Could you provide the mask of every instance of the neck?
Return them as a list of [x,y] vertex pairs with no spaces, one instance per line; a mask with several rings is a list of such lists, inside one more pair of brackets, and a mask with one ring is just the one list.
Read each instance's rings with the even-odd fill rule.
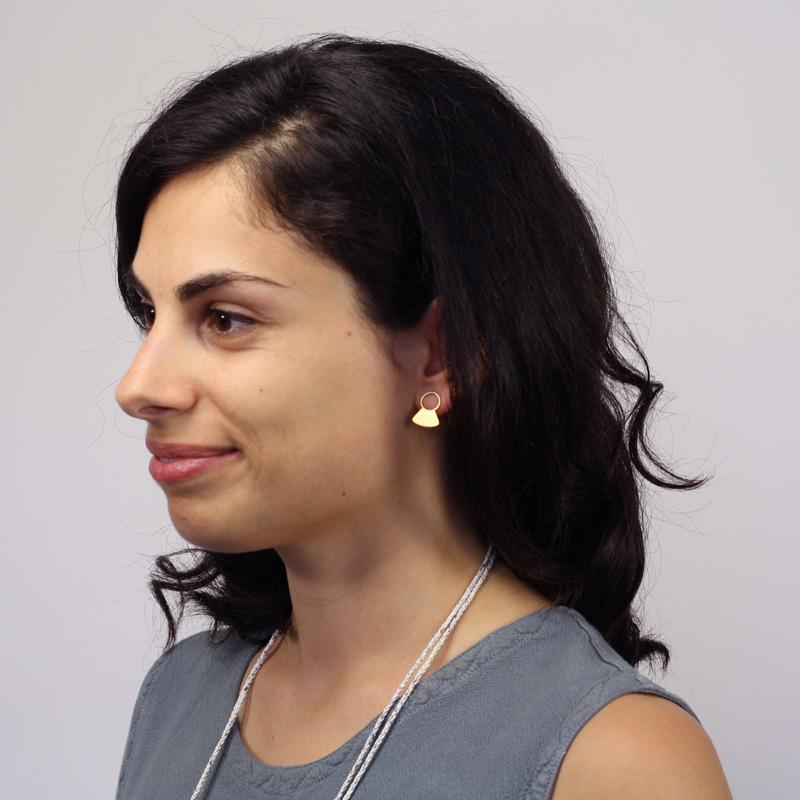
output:
[[[372,523],[346,527],[349,533],[316,537],[278,549],[286,568],[293,609],[291,626],[279,646],[282,662],[311,695],[329,696],[377,675],[403,675],[447,617],[468,586],[486,556],[486,549],[471,528],[464,528],[445,520],[407,520],[396,514],[388,525],[384,514],[382,528]],[[456,630],[485,593],[495,565],[456,626]]]

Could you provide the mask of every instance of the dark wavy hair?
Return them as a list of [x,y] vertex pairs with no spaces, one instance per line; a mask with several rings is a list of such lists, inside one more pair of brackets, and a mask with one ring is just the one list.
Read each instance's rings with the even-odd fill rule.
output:
[[[366,318],[390,331],[415,324],[436,296],[442,299],[441,325],[453,404],[440,429],[444,437],[447,490],[474,523],[485,546],[494,545],[498,559],[555,604],[576,608],[630,665],[659,656],[665,670],[671,657],[666,643],[644,636],[632,605],[644,575],[646,526],[639,475],[659,487],[687,490],[704,484],[709,478],[683,479],[661,462],[646,443],[645,418],[664,385],[652,379],[646,358],[616,306],[606,248],[586,205],[570,185],[547,141],[524,111],[495,80],[473,65],[420,46],[326,33],[239,59],[189,82],[158,111],[126,155],[116,189],[117,271],[123,302],[137,323],[137,301],[127,280],[147,206],[167,180],[198,167],[226,163],[240,167],[255,210],[267,209],[312,249],[342,266],[354,277]],[[289,623],[291,604],[285,568],[274,548],[232,555],[191,548],[156,558],[149,587],[168,620],[168,650],[188,604],[213,620],[212,636],[236,632],[247,642],[262,643]],[[642,370],[625,360],[614,341],[618,335],[638,353]],[[177,622],[164,594],[179,595]],[[193,563],[181,566],[171,559],[189,553]],[[621,401],[632,391],[637,395],[631,411]],[[659,475],[644,464],[643,454],[654,464]]]

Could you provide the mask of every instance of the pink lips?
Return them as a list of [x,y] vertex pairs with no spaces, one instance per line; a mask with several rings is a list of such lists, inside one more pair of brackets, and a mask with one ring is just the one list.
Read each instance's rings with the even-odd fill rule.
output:
[[232,460],[238,456],[239,451],[229,448],[221,448],[198,445],[171,444],[147,441],[147,448],[154,455],[149,464],[149,471],[154,480],[161,482],[174,482],[204,473],[222,464]]

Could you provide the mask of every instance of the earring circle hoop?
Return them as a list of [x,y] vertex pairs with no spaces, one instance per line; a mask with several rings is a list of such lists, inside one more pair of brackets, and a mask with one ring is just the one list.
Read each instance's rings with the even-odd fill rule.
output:
[[[428,391],[423,394],[420,398],[420,408],[424,409],[427,411],[436,411],[441,405],[441,397],[437,392],[433,391]],[[429,409],[424,406],[424,398],[429,395],[433,395],[436,397],[437,403],[435,407]]]

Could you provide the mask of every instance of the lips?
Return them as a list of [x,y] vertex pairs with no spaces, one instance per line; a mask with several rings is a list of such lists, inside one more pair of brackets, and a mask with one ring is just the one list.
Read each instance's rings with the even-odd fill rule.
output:
[[219,447],[206,445],[158,442],[151,440],[146,440],[146,447],[156,458],[177,459],[189,459],[213,457],[232,452],[236,452],[239,448],[229,447]]
[[153,456],[149,465],[149,472],[154,479],[161,483],[171,483],[184,480],[208,472],[240,456],[238,448],[214,446],[198,444],[158,442],[146,439],[146,446]]
[[150,461],[149,466],[150,475],[158,482],[167,484],[186,480],[219,469],[225,464],[239,459],[240,455],[239,450],[235,450],[215,455],[195,458],[180,458],[173,460],[163,460],[159,457],[153,456]]

